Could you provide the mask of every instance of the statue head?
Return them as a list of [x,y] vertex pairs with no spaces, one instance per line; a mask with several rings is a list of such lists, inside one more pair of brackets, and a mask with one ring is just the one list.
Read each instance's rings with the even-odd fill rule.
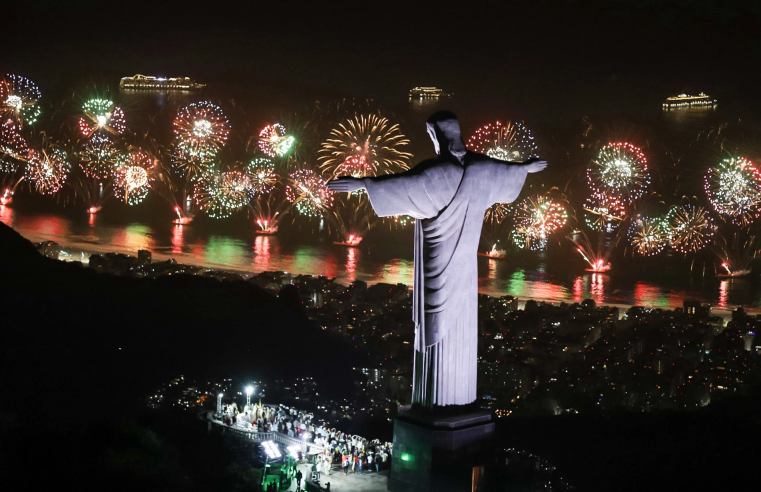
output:
[[434,144],[435,150],[437,154],[448,154],[454,156],[460,163],[466,153],[466,148],[462,139],[458,120],[455,114],[449,111],[439,111],[430,116],[426,123],[428,132]]

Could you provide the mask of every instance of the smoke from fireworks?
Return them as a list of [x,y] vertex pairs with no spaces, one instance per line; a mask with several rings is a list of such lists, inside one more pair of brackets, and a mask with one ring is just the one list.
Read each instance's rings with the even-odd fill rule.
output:
[[67,179],[71,166],[65,153],[56,147],[48,150],[43,150],[39,153],[35,152],[27,165],[26,172],[26,176],[38,192],[44,194],[53,194],[59,191]]
[[179,140],[178,147],[181,157],[185,159],[199,158],[204,161],[213,158],[221,147],[227,142],[230,130],[228,121],[220,107],[206,101],[193,103],[180,109],[177,116],[173,122],[174,133]]
[[273,158],[277,157],[281,157],[287,154],[293,146],[295,141],[294,137],[286,134],[286,127],[278,123],[275,123],[264,127],[260,132],[258,142],[260,150],[268,156]]
[[705,177],[705,189],[709,200],[716,212],[726,217],[732,222],[738,224],[747,224],[759,217],[761,201],[761,174],[751,161],[743,157],[730,157],[721,161],[717,167],[709,169]]
[[615,197],[625,203],[632,203],[642,196],[650,184],[650,177],[646,159],[640,148],[625,142],[618,142],[605,145],[587,169],[587,179],[594,195]]
[[18,121],[20,125],[26,124],[31,125],[35,123],[39,116],[41,111],[37,103],[41,97],[41,93],[38,87],[30,80],[24,77],[8,74],[4,79],[0,80],[0,108],[4,114],[11,116]]
[[672,208],[667,215],[666,219],[669,230],[669,245],[676,251],[683,253],[693,253],[703,249],[710,243],[716,230],[715,225],[704,208],[686,204],[688,205],[677,206]]
[[514,162],[521,162],[537,156],[538,148],[531,133],[522,122],[508,122],[504,124],[498,121],[479,127],[468,140],[467,147],[471,150],[497,159]]
[[666,221],[660,218],[642,217],[633,219],[628,231],[631,244],[635,252],[643,256],[652,256],[661,252],[667,244],[669,240],[669,233]]
[[400,132],[398,124],[391,124],[387,118],[373,114],[357,116],[347,119],[331,130],[330,135],[322,145],[320,158],[322,174],[328,178],[332,178],[342,175],[350,175],[358,178],[383,174],[409,169],[409,161],[413,154],[401,150],[411,142]]
[[290,174],[290,181],[286,188],[286,197],[289,202],[293,203],[300,214],[310,217],[322,216],[324,212],[332,206],[334,198],[334,192],[327,188],[325,181],[318,176],[312,171],[308,169],[301,169]]
[[123,110],[117,106],[110,100],[95,98],[86,102],[83,107],[85,118],[81,118],[79,122],[79,126],[81,133],[85,136],[89,136],[99,130],[103,130],[113,134],[123,134],[126,130],[126,122]]
[[118,198],[123,200],[130,205],[136,205],[143,201],[149,192],[151,183],[153,179],[152,172],[154,166],[153,159],[147,154],[141,151],[133,151],[123,157],[115,176],[114,183],[114,195]]

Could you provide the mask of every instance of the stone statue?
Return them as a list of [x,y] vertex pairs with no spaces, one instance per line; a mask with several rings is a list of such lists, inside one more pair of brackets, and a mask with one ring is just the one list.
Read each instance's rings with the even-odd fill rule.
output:
[[502,161],[466,150],[456,116],[447,110],[433,114],[427,121],[427,129],[439,157],[423,161],[409,171],[398,174],[364,178],[341,177],[328,183],[328,187],[337,192],[354,192],[365,189],[378,216],[410,215],[415,219],[413,318],[415,323],[413,396],[412,403],[428,408],[470,404],[476,400],[477,374],[477,310],[478,306],[477,251],[485,210],[496,202],[510,203],[517,198],[528,173],[535,173],[547,168],[546,160],[532,160],[521,163]]

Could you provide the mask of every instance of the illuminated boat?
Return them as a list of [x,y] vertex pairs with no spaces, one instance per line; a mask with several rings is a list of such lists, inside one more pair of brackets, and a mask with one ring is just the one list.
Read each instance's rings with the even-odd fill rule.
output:
[[595,262],[590,264],[590,268],[585,269],[586,272],[600,273],[609,271],[611,268],[611,263],[601,259],[599,259]]
[[708,95],[702,92],[700,94],[693,96],[694,95],[680,94],[680,95],[667,98],[663,104],[663,108],[666,109],[684,107],[707,106],[713,106],[717,104],[717,101],[713,99]]
[[359,245],[363,238],[361,236],[353,234],[349,234],[345,241],[334,241],[334,244],[339,245],[351,247],[355,247]]
[[445,92],[443,90],[435,87],[415,87],[409,91],[409,97],[430,98],[451,97],[453,94]]
[[723,279],[744,277],[750,275],[752,270],[750,269],[743,269],[745,270],[740,270],[724,273],[717,274],[717,277]]
[[188,77],[183,77],[171,78],[147,76],[139,74],[131,77],[123,77],[120,82],[120,88],[125,89],[166,91],[171,90],[195,90],[204,88],[206,84],[197,83],[192,79]]
[[504,259],[506,256],[506,251],[502,249],[497,249],[495,244],[490,251],[484,252],[478,252],[477,255],[487,257],[493,259]]

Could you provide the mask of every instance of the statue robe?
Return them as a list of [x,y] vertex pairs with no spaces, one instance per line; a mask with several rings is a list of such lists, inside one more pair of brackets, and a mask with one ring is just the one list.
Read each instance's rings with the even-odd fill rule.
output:
[[427,407],[469,404],[476,400],[478,331],[477,326],[478,295],[477,252],[485,210],[496,202],[508,203],[516,199],[525,181],[527,172],[525,166],[498,160],[468,151],[462,164],[450,155],[424,161],[407,172],[365,179],[366,188],[373,208],[379,216],[408,215],[415,218],[413,317],[415,323],[413,395],[413,403]]

